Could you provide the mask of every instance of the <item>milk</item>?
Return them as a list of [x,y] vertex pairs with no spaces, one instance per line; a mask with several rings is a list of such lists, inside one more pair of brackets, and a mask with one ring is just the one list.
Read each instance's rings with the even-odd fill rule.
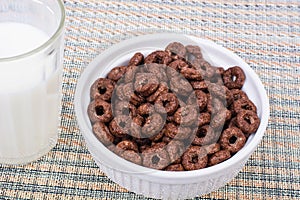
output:
[[[56,58],[57,54],[55,51],[49,54],[42,51],[40,53],[13,61],[0,60],[0,156],[0,162],[4,163],[13,164],[26,163],[36,159],[48,152],[56,143],[58,135],[58,129],[60,101],[61,66],[56,66]],[[0,58],[16,56],[29,52],[37,48],[46,42],[51,37],[33,26],[19,23],[6,22],[0,24]]]

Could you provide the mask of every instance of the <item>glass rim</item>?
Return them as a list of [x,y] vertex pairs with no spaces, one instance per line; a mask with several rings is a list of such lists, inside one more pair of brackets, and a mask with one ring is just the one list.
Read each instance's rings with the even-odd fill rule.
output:
[[65,8],[63,3],[62,0],[56,0],[57,4],[58,3],[60,10],[60,12],[61,16],[59,25],[55,32],[47,41],[35,48],[29,51],[15,56],[0,58],[0,63],[3,62],[13,61],[27,57],[35,54],[39,52],[40,52],[46,48],[54,41],[60,36],[63,31],[65,23],[66,16],[65,12]]

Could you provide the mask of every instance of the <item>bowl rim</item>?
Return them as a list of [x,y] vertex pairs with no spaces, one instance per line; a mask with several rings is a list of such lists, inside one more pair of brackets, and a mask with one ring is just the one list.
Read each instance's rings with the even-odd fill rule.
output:
[[[89,143],[94,147],[100,149],[109,158],[113,157],[112,162],[123,162],[119,164],[122,164],[133,170],[128,172],[134,174],[147,178],[144,173],[147,172],[148,177],[160,180],[162,179],[177,180],[191,178],[197,178],[212,175],[223,170],[239,164],[242,160],[246,160],[253,152],[259,144],[267,127],[269,116],[270,114],[268,97],[265,89],[261,81],[258,76],[250,66],[241,58],[231,51],[209,40],[196,37],[191,35],[171,33],[158,33],[154,34],[150,34],[138,36],[130,39],[125,40],[113,45],[97,56],[85,69],[78,80],[76,88],[74,102],[76,118],[81,131],[87,143]],[[88,127],[82,114],[81,106],[82,92],[84,88],[84,80],[92,71],[92,66],[94,66],[104,57],[114,52],[115,50],[120,49],[126,45],[137,43],[147,40],[158,38],[170,38],[170,42],[174,38],[181,38],[184,37],[196,42],[196,43],[203,42],[216,48],[226,53],[226,55],[240,63],[242,63],[248,68],[245,73],[251,76],[261,89],[259,93],[259,97],[262,101],[261,114],[261,120],[260,125],[257,131],[254,135],[251,142],[247,144],[247,148],[243,148],[229,159],[219,164],[209,167],[197,170],[177,172],[158,170],[152,169],[135,164],[120,157],[109,150],[100,142]],[[103,164],[106,164],[99,161]]]

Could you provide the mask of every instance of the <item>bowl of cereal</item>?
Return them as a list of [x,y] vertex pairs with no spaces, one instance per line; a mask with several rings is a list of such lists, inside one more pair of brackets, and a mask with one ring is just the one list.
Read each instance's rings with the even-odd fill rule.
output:
[[192,36],[168,33],[139,36],[119,43],[106,50],[94,59],[86,68],[78,81],[75,96],[75,110],[78,124],[86,142],[87,147],[98,166],[109,178],[121,186],[133,192],[154,198],[171,199],[186,199],[209,193],[223,186],[236,176],[260,143],[267,126],[269,115],[269,104],[265,89],[256,73],[240,57],[226,49],[210,41]]

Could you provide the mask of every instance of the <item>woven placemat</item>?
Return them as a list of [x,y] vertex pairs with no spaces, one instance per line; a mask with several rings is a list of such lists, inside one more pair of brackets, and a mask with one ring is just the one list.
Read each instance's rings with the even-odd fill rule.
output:
[[144,197],[131,193],[112,182],[101,172],[92,159],[86,147],[76,121],[73,102],[77,80],[87,64],[98,54],[113,44],[128,38],[149,33],[166,32],[186,33],[211,40],[231,50],[240,56],[252,67],[262,80],[269,96],[271,113],[267,131],[260,145],[238,176],[224,187],[198,199],[300,199],[300,63],[300,4],[299,0],[289,1],[261,0],[233,1],[193,1],[185,0],[177,1],[145,0],[141,1],[135,0],[101,1],[97,0],[66,0],[65,5],[67,10],[66,37],[63,82],[63,98],[61,116],[60,136],[56,147],[40,160],[24,166],[10,166],[0,165],[0,199],[41,199],[45,200],[78,199],[144,199]]

